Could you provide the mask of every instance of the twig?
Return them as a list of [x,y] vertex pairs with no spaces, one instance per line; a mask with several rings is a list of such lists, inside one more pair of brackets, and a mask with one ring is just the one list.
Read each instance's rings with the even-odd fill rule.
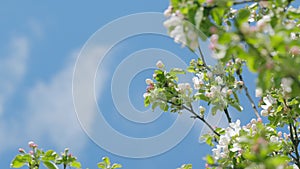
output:
[[294,123],[293,122],[292,128],[293,126],[294,133],[295,139],[294,137],[295,145],[295,153],[298,160],[297,161],[297,166],[300,167],[300,156],[298,150],[299,142],[298,133],[297,135],[297,130]]
[[207,65],[202,51],[200,46],[199,45],[198,43],[198,48],[200,55],[201,58],[204,66],[210,71],[211,71],[210,67]]
[[247,97],[250,102],[255,114],[257,118],[260,118],[260,116],[258,112],[257,108],[250,94],[249,93],[248,89],[243,78],[242,74],[240,73],[240,69],[236,69],[238,70],[236,72],[239,78],[239,80],[243,82],[243,87]]
[[196,118],[200,120],[208,126],[213,132],[215,134],[218,136],[220,136],[220,134],[214,130],[214,129],[204,118],[200,116],[196,113],[195,112],[192,107],[191,105],[190,108],[189,108],[184,105],[179,105],[174,103],[170,101],[169,101],[159,98],[159,100],[163,101],[170,104],[180,107],[188,111],[193,114],[194,118]]
[[300,167],[300,156],[298,150],[299,141],[296,129],[294,125],[294,123],[293,125],[291,121],[289,124],[289,128],[291,136],[291,140],[293,144],[293,148],[295,152],[296,158],[297,159],[294,159],[297,166]]
[[224,111],[228,121],[228,123],[229,123],[233,122],[231,121],[231,117],[230,116],[227,108],[225,108]]

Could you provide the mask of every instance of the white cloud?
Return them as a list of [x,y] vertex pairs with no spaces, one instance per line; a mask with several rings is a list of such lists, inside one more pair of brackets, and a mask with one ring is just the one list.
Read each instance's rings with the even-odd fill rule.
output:
[[53,77],[49,83],[41,82],[34,86],[30,92],[29,90],[28,103],[27,102],[28,108],[26,111],[27,115],[27,120],[26,129],[27,135],[39,140],[44,141],[45,138],[58,148],[61,149],[68,146],[78,149],[82,148],[84,146],[85,138],[79,124],[74,111],[72,97],[72,80],[73,68],[75,61],[74,56],[72,59],[66,66],[62,71],[55,75]]
[[[79,152],[83,149],[88,138],[82,129],[78,120],[74,109],[72,91],[72,79],[74,66],[76,61],[78,52],[72,53],[69,61],[63,69],[58,73],[53,75],[50,80],[37,82],[29,91],[25,91],[28,95],[21,114],[17,114],[12,118],[0,119],[0,144],[6,147],[0,146],[0,152],[3,153],[8,150],[14,149],[14,150],[32,140],[42,144],[46,144],[52,148],[61,151],[66,147],[70,147],[73,152]],[[13,96],[15,90],[23,79],[26,72],[27,65],[26,63],[29,56],[29,40],[24,37],[17,37],[12,39],[10,43],[7,57],[0,59],[0,80],[1,84],[0,93],[0,118],[1,116],[1,109],[5,108],[5,103],[9,102],[9,97]],[[83,64],[85,71],[79,75],[85,77],[86,72],[92,67],[97,66],[99,53],[103,53],[103,48],[97,46],[85,53],[93,57]],[[95,106],[83,98],[83,107],[86,112],[95,111]],[[102,82],[97,83],[97,87],[101,88],[101,84],[105,82],[106,72],[98,72],[103,77]],[[83,80],[79,87],[85,88],[90,86],[90,83],[86,83],[83,77]],[[92,121],[93,117],[91,115],[94,113],[88,113],[84,120]]]
[[[53,77],[49,83],[40,82],[29,91],[28,102],[28,107],[26,111],[27,115],[26,123],[26,136],[35,140],[44,141],[45,138],[52,145],[56,146],[55,148],[61,150],[66,147],[70,147],[74,151],[80,152],[84,147],[88,137],[83,131],[77,118],[73,103],[72,86],[72,81],[73,71],[76,60],[77,52],[74,52],[69,62],[62,71],[55,75]],[[98,62],[97,57],[88,60],[83,64],[85,71],[79,73],[83,78],[79,85],[84,89],[92,85],[88,82],[90,77],[90,76],[85,73],[90,72],[91,67],[97,66]],[[94,103],[84,98],[88,96],[81,98],[82,109],[86,112],[96,111]],[[103,49],[99,47],[89,51],[89,56],[96,56]],[[93,121],[92,113],[86,113],[85,120]],[[104,79],[106,76],[104,71],[99,72]],[[105,81],[101,81],[103,82],[97,83],[100,88]]]
[[[22,80],[26,72],[26,63],[29,56],[30,49],[30,45],[29,40],[25,37],[13,37],[7,45],[1,50],[6,52],[0,60],[0,87],[1,85],[0,92],[0,117],[3,117],[4,112],[6,103],[8,102],[15,92],[16,89]],[[11,120],[0,118],[0,145],[7,145],[5,146],[1,146],[0,149],[1,151],[14,145],[17,139],[22,135],[23,135],[22,130],[18,130],[18,124],[21,122],[14,119]]]
[[8,48],[8,52],[9,54],[2,59],[0,61],[0,80],[1,84],[0,93],[0,115],[3,113],[4,107],[5,102],[9,99],[14,92],[17,86],[22,79],[26,72],[26,64],[29,54],[29,42],[27,38],[25,37],[14,37],[9,44]]

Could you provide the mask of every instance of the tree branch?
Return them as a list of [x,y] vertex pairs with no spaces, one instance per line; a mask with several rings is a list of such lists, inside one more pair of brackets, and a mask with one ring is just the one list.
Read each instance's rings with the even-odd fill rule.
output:
[[228,121],[228,123],[229,123],[233,122],[231,121],[231,117],[230,116],[227,108],[225,108],[224,111]]
[[199,116],[193,109],[191,105],[190,108],[189,108],[184,105],[179,105],[174,103],[170,101],[169,101],[159,98],[159,100],[163,101],[170,104],[180,107],[188,111],[193,114],[194,118],[196,118],[200,120],[208,126],[213,132],[215,134],[218,136],[220,136],[220,134],[214,130],[214,129],[204,118],[204,117]]
[[200,55],[201,58],[203,62],[203,65],[210,71],[211,71],[210,67],[207,65],[202,51],[200,46],[199,45],[198,43],[198,48]]
[[239,80],[243,82],[243,87],[247,97],[250,102],[255,114],[257,118],[260,118],[260,116],[256,106],[249,92],[244,80],[242,75],[240,71],[240,67],[236,72],[239,78]]
[[299,141],[297,133],[296,128],[294,125],[294,122],[293,125],[291,121],[289,124],[289,128],[291,136],[291,140],[293,144],[293,148],[295,152],[296,158],[297,159],[294,159],[297,166],[300,167],[300,157],[298,149]]

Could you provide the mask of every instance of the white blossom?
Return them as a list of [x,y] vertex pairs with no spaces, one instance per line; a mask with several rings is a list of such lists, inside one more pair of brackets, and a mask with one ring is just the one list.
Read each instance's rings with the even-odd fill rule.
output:
[[260,112],[261,116],[265,116],[264,117],[268,116],[268,111],[267,110],[263,110]]
[[169,19],[164,22],[164,26],[169,30],[169,33],[170,37],[174,38],[174,41],[177,43],[181,43],[183,48],[186,45],[193,50],[195,50],[198,46],[199,45],[198,40],[198,34],[197,34],[195,29],[194,26],[188,24],[184,24],[184,16],[178,9],[175,13],[171,14],[172,12],[172,8],[170,5],[169,7],[164,13],[166,17],[169,17]]
[[290,36],[292,40],[296,40],[297,37],[295,33],[293,31],[290,35]]
[[149,96],[150,96],[150,93],[147,92],[143,94],[144,99]]
[[205,107],[201,106],[199,106],[200,115],[201,113],[203,115],[205,113],[206,109]]
[[150,79],[146,79],[145,81],[147,85],[153,84],[153,81]]
[[181,17],[179,17],[174,14],[172,14],[170,18],[163,23],[166,28],[169,29],[170,27],[180,25],[182,23],[182,19],[179,18]]
[[293,164],[293,169],[299,169],[299,167],[295,164]]
[[185,83],[184,86],[185,84],[185,89],[189,90],[190,88],[191,90],[191,87],[189,83]]
[[198,90],[199,90],[202,84],[203,85],[204,84],[203,80],[204,76],[203,73],[198,73],[200,74],[196,74],[196,77],[193,77],[192,82],[193,80],[194,88]]
[[219,76],[218,75],[215,79],[215,81],[219,84],[217,85],[222,85],[223,83],[223,81],[221,77]]
[[271,17],[269,15],[265,15],[261,18],[263,19],[258,20],[257,23],[257,29],[260,31],[262,31],[266,33],[274,34],[274,31],[271,25],[270,26]]
[[164,16],[166,17],[170,17],[172,13],[172,8],[174,7],[170,6],[164,11]]
[[282,88],[285,92],[290,93],[292,90],[291,86],[293,82],[293,79],[289,78],[282,78],[281,82],[281,86]]
[[221,45],[217,45],[217,47],[216,45],[217,51],[215,50],[213,51],[212,56],[214,59],[219,59],[217,60],[224,58],[226,54],[227,48],[225,46]]
[[273,135],[270,137],[270,141],[274,143],[278,143],[279,139],[279,138]]
[[184,91],[186,88],[185,84],[183,83],[179,83],[178,86],[179,91]]
[[289,135],[286,133],[283,134],[285,139],[288,140],[289,139]]
[[272,112],[276,111],[274,110],[272,105],[276,103],[276,100],[270,95],[265,96],[267,97],[263,97],[263,102],[266,104],[260,106],[264,109],[261,111],[261,115],[263,116],[267,116],[268,114],[268,112]]
[[164,67],[164,66],[163,62],[159,60],[156,64],[156,67],[160,69]]
[[261,88],[256,88],[255,93],[256,98],[257,97],[261,97],[263,92]]
[[240,145],[238,143],[234,143],[233,146],[234,147],[230,149],[230,151],[235,152],[242,150],[241,149]]

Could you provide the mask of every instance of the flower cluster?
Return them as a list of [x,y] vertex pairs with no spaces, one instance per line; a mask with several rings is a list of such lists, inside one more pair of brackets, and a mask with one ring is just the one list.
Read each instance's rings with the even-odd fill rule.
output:
[[[287,152],[281,151],[282,145],[289,147],[286,143],[289,137],[286,133],[282,134],[282,132],[276,132],[274,128],[267,126],[263,124],[261,119],[256,120],[252,118],[251,122],[244,126],[240,127],[240,120],[238,120],[234,123],[230,123],[228,128],[222,129],[223,133],[219,138],[215,148],[212,149],[212,156],[207,156],[207,164],[206,168],[213,168],[213,166],[218,166],[221,168],[246,168],[253,165],[253,161],[256,164],[253,166],[259,166],[266,167],[263,160],[268,160],[280,158],[285,159],[280,162],[279,165],[272,165],[277,168],[283,168],[288,165],[287,160],[288,162]],[[274,151],[277,151],[277,154],[273,154]]]
[[65,149],[64,153],[60,154],[62,155],[60,156],[55,152],[53,150],[49,150],[45,152],[41,149],[39,149],[37,144],[32,141],[31,140],[28,144],[30,151],[27,153],[23,148],[19,148],[19,154],[15,157],[11,163],[11,168],[20,168],[26,165],[31,169],[38,169],[42,163],[46,168],[50,169],[54,168],[58,168],[58,165],[62,165],[66,168],[68,166],[75,168],[81,168],[81,163],[76,160],[78,159],[71,154],[69,153],[69,149]]
[[[238,152],[242,149],[241,148],[238,142],[232,143],[232,138],[239,136],[239,133],[241,129],[240,124],[240,120],[238,120],[234,123],[230,123],[229,125],[230,126],[225,129],[224,130],[225,133],[220,136],[219,141],[217,146],[216,144],[216,148],[212,149],[214,159],[217,160],[221,158],[227,158],[229,154],[229,152]],[[232,144],[232,148],[229,149],[229,144]]]
[[[300,8],[294,8],[291,1],[269,1],[249,2],[229,0],[209,0],[203,1],[183,0],[172,0],[169,7],[165,12],[165,16],[169,18],[164,24],[167,28],[171,37],[178,43],[188,46],[194,53],[199,54],[199,59],[192,59],[186,71],[174,69],[167,72],[162,65],[153,75],[154,81],[147,80],[148,87],[145,96],[145,105],[152,104],[152,107],[159,107],[164,110],[171,106],[171,112],[180,113],[183,108],[192,113],[192,117],[201,120],[211,129],[212,135],[205,135],[206,144],[213,146],[212,156],[208,155],[206,159],[206,168],[261,168],[270,169],[296,168],[300,167],[299,138],[300,132],[299,125],[300,99],[299,95],[300,91],[300,43],[299,39],[300,15]],[[240,99],[243,93],[249,102],[257,119],[243,126],[239,120],[233,123],[231,117],[233,112],[231,108],[248,113],[249,109],[243,110]],[[214,66],[208,65],[205,60],[207,56],[203,54],[197,40],[203,36],[195,30],[199,30],[206,36],[210,43],[209,47],[212,51],[212,57],[218,61]],[[207,122],[207,112],[216,116],[216,111],[224,112],[228,121],[228,127],[222,128],[214,127]],[[261,100],[257,103],[252,94],[244,80],[244,68],[257,74],[255,95]],[[187,83],[178,83],[177,73],[193,73],[192,84]],[[195,112],[191,102],[204,102],[212,107],[209,112],[201,105]],[[187,167],[191,169],[191,165],[184,165],[180,168]],[[194,23],[193,28],[187,23]]]
[[174,38],[174,41],[177,43],[181,43],[183,47],[184,46],[188,46],[190,49],[194,50],[198,47],[199,43],[198,42],[198,38],[197,31],[192,24],[185,21],[184,19],[184,15],[178,10],[174,13],[172,13],[172,6],[169,6],[169,7],[164,13],[166,17],[169,17],[169,19],[164,22],[164,26],[169,30],[169,34],[171,38]]

